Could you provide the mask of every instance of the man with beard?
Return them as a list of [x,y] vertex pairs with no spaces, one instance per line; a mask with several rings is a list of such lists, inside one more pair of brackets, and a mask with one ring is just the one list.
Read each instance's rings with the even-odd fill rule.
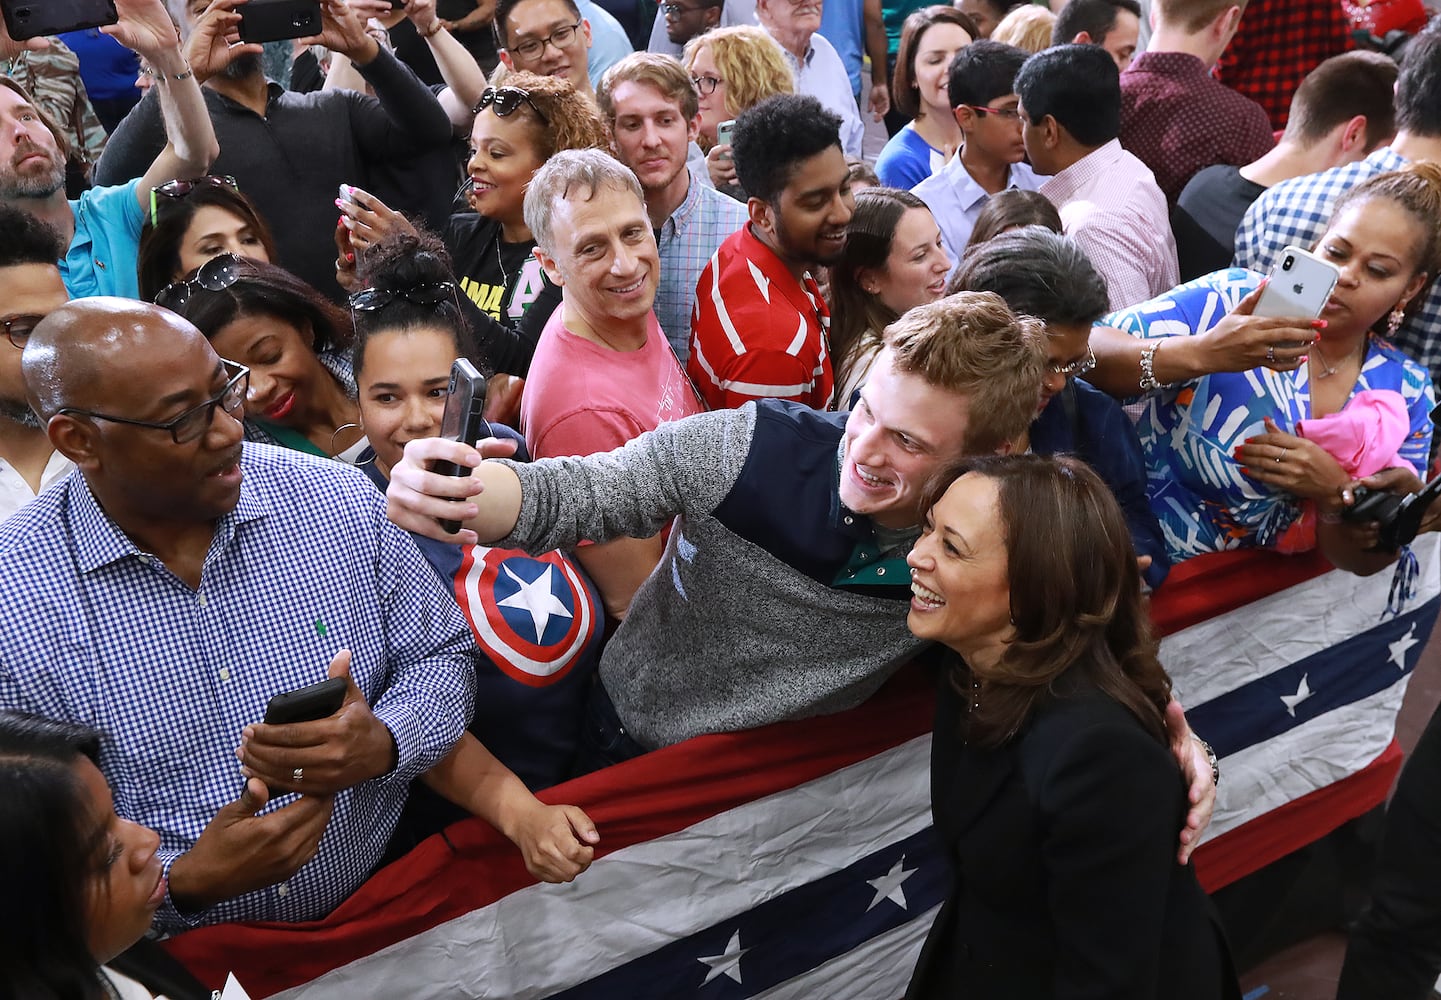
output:
[[598,104],[611,126],[617,157],[636,174],[644,194],[646,211],[656,235],[661,267],[654,303],[655,316],[683,366],[689,358],[690,319],[695,303],[696,281],[706,264],[725,239],[744,225],[747,213],[739,202],[694,179],[687,167],[687,150],[699,132],[698,95],[689,73],[676,59],[651,53],[635,53],[609,69],[597,92]]
[[[115,182],[115,186],[88,190],[76,201],[67,201],[65,193],[67,145],[56,125],[40,112],[23,87],[8,78],[0,78],[0,203],[16,207],[54,226],[69,246],[58,263],[66,288],[73,297],[100,295],[137,296],[137,247],[152,189],[174,179],[203,176],[219,151],[193,72],[181,51],[175,28],[161,0],[117,0],[118,23],[103,30],[137,53],[152,69],[154,104],[160,125],[154,150],[132,174]],[[5,34],[0,34],[0,56],[12,58],[21,48]]]
[[808,95],[777,95],[748,108],[737,120],[732,146],[739,181],[750,196],[747,204],[749,223],[724,241],[698,279],[687,372],[711,408],[737,407],[750,400],[769,398],[794,400],[819,409],[827,408],[833,388],[833,373],[827,345],[829,313],[810,269],[839,259],[855,204],[839,136],[841,120]]
[[[232,176],[272,227],[281,265],[337,300],[344,295],[335,280],[335,248],[330,237],[336,227],[335,199],[340,183],[368,185],[371,163],[403,161],[450,141],[451,125],[444,108],[419,78],[365,32],[365,22],[342,0],[323,0],[320,44],[347,56],[374,90],[375,98],[344,89],[297,95],[264,77],[260,45],[237,44],[240,0],[184,0],[183,22],[188,31],[186,50],[223,149],[214,166],[216,173]],[[153,93],[144,98],[114,132],[95,172],[99,183],[115,183],[135,175],[162,141],[158,109]],[[416,205],[395,204],[402,212],[420,209],[425,197],[418,194]]]
[[48,314],[69,299],[55,262],[64,254],[64,242],[54,228],[16,208],[0,205],[0,322],[9,344],[0,343],[0,523],[73,468],[71,461],[53,447],[27,401],[21,369],[22,352],[32,329]]
[[[409,784],[448,754],[470,718],[475,681],[472,635],[454,600],[406,533],[387,522],[381,498],[361,473],[335,462],[247,441],[240,426],[249,369],[220,358],[194,325],[158,306],[99,296],[57,307],[29,336],[22,361],[28,399],[55,447],[76,462],[76,472],[0,526],[0,583],[8,596],[0,616],[0,707],[99,725],[109,736],[99,762],[113,789],[117,813],[160,833],[165,895],[155,925],[168,932],[225,920],[308,921],[326,916],[376,868],[406,800]],[[328,718],[285,725],[261,724],[269,698],[328,677],[344,679],[344,704]]]

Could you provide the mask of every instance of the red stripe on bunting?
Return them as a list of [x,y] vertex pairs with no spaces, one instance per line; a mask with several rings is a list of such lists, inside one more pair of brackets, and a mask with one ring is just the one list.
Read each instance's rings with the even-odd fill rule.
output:
[[[903,671],[864,705],[850,712],[779,724],[747,732],[701,736],[544,791],[538,796],[546,802],[579,804],[594,821],[602,837],[596,857],[678,831],[740,805],[810,781],[870,757],[932,730],[933,686],[919,667]],[[165,942],[165,947],[209,988],[220,989],[230,970],[257,999],[293,987],[534,884],[513,844],[481,820],[466,820],[429,839],[401,859],[378,872],[325,920],[304,924],[262,923],[217,925],[191,931]]]

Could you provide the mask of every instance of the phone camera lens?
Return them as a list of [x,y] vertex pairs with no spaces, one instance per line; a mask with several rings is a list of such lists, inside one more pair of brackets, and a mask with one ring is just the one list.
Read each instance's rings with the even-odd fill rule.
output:
[[1288,254],[1283,261],[1283,270],[1288,271],[1292,269],[1294,262],[1294,257]]

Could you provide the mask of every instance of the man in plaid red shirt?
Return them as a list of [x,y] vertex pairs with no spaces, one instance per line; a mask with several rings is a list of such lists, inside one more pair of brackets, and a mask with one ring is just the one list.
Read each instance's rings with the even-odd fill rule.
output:
[[839,259],[854,205],[839,137],[840,119],[810,97],[781,94],[756,105],[739,116],[732,143],[738,178],[748,195],[749,222],[720,246],[698,279],[687,372],[711,408],[738,407],[750,400],[769,398],[794,400],[819,409],[826,408],[834,386],[827,341],[829,313],[810,269]]

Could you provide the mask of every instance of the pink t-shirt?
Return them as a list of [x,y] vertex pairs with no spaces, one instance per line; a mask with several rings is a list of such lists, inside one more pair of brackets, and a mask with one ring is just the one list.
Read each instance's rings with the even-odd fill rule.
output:
[[577,336],[564,327],[564,305],[553,313],[538,342],[522,395],[521,424],[532,458],[585,455],[609,451],[664,423],[700,412],[704,409],[682,370],[653,313],[649,317],[646,344],[637,351],[619,352]]

